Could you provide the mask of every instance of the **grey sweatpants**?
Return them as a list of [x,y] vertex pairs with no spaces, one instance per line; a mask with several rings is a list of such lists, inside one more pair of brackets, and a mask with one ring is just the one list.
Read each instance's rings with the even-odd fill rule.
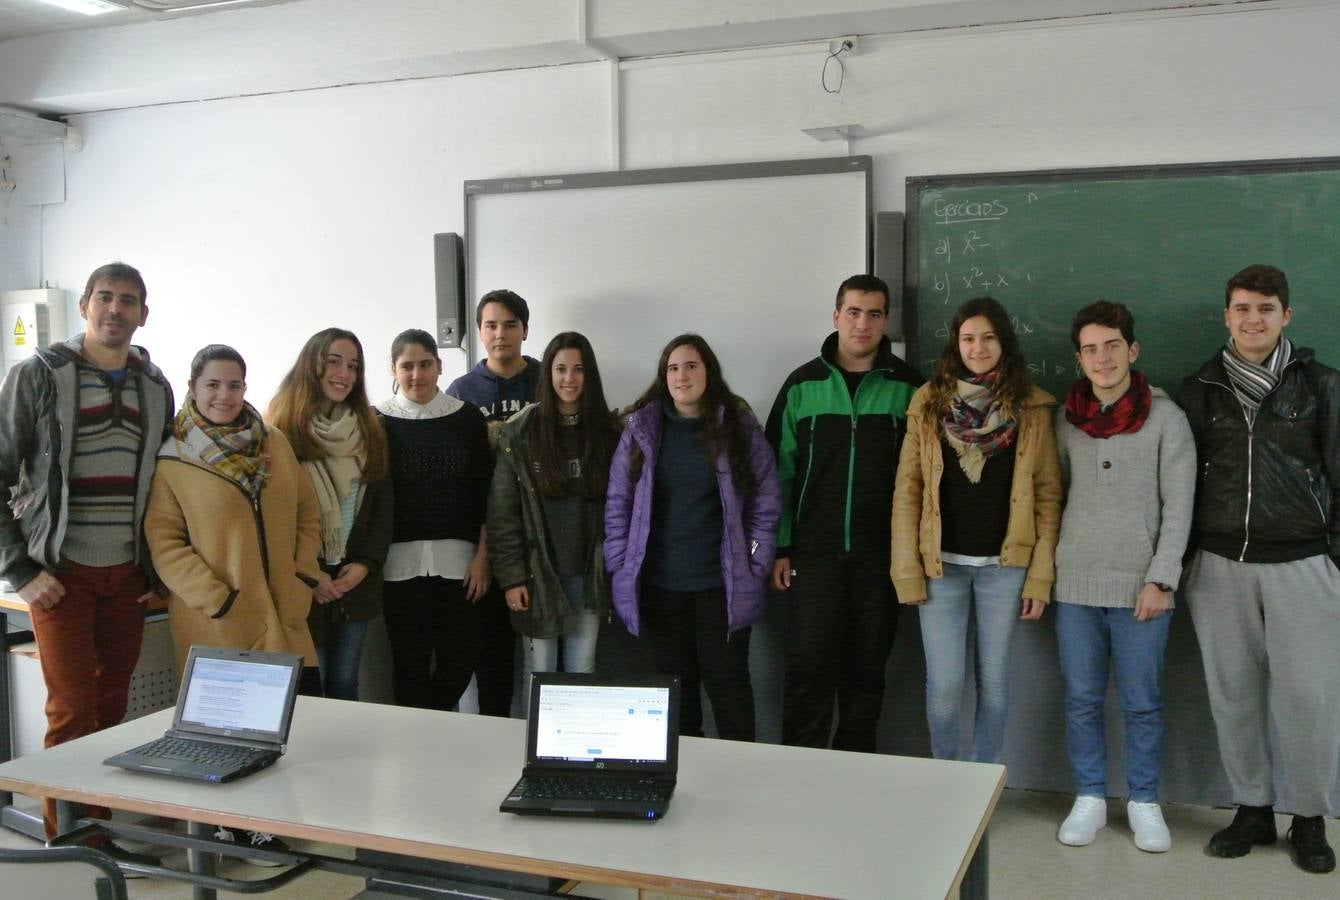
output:
[[1197,553],[1187,572],[1188,604],[1202,652],[1209,697],[1224,764],[1236,804],[1258,806],[1277,804],[1268,725],[1273,721],[1279,737],[1279,811],[1304,816],[1329,815],[1340,757],[1340,573],[1325,555],[1281,564],[1242,563],[1202,551]]

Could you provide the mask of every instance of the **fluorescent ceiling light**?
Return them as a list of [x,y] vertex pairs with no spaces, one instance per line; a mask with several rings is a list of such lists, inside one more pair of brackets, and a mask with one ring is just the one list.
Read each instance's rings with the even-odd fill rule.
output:
[[127,7],[124,3],[118,3],[111,0],[38,0],[41,2],[67,10],[89,16],[94,16],[112,12],[125,11]]

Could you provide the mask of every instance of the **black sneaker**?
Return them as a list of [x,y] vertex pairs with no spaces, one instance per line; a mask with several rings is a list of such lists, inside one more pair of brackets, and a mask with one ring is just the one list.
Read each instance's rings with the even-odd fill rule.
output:
[[1295,815],[1291,826],[1286,834],[1286,839],[1292,847],[1294,860],[1297,866],[1304,871],[1315,873],[1329,873],[1337,867],[1335,853],[1326,840],[1324,820],[1321,816],[1303,817]]
[[[284,838],[274,836],[267,832],[247,832],[247,840],[258,850],[272,850],[276,853],[293,853],[293,848],[284,842]],[[217,840],[237,842],[237,831],[220,825],[213,833]],[[284,863],[276,860],[266,860],[262,858],[244,857],[253,865],[263,865],[268,868],[274,868]]]
[[[287,853],[292,852],[292,848],[282,839],[271,834],[257,831],[248,831],[247,834],[251,845],[255,848],[281,853]],[[247,858],[251,864],[264,867],[277,867],[286,864],[282,862],[258,858]]]
[[[283,839],[268,833],[253,831],[246,831],[247,840],[252,847],[280,853],[289,853],[293,850]],[[217,840],[232,842],[238,842],[237,831],[221,826],[216,829],[214,836]],[[277,867],[286,863],[267,859],[247,857],[247,861],[254,865],[265,867]]]
[[1207,847],[1209,853],[1217,857],[1234,858],[1246,855],[1254,845],[1261,846],[1273,844],[1277,839],[1277,831],[1272,806],[1258,807],[1242,805],[1238,807],[1232,823],[1212,836]]
[[[159,857],[147,854],[132,852],[108,840],[105,844],[94,848],[108,856],[120,866],[129,865],[161,867],[163,863]],[[123,875],[127,878],[139,878],[144,876],[139,873],[123,869]]]

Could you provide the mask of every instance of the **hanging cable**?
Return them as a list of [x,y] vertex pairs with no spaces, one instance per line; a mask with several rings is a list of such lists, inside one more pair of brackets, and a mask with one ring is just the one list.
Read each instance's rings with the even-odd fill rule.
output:
[[[851,52],[852,48],[851,40],[843,40],[838,49],[829,53],[824,62],[821,72],[821,84],[825,92],[832,94],[840,93],[845,79],[845,68],[841,59],[842,54]],[[828,73],[829,65],[835,61],[837,64],[839,75],[836,88],[830,88],[828,82]]]

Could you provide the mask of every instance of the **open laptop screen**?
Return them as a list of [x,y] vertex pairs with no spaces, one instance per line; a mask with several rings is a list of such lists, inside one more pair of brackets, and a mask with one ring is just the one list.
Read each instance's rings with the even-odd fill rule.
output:
[[193,647],[179,700],[175,725],[179,729],[207,734],[285,742],[297,684],[302,659],[287,655]]
[[537,674],[531,708],[529,754],[531,764],[567,766],[589,764],[594,768],[674,769],[678,696],[670,679],[659,679],[599,682],[589,679]]

